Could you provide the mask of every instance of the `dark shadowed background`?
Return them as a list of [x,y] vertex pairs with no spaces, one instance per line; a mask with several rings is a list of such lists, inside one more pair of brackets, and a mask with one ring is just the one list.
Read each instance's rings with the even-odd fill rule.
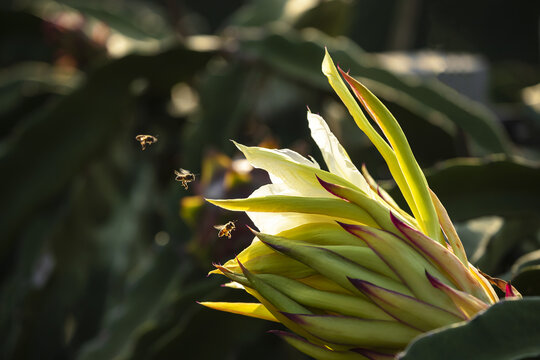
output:
[[[224,262],[250,243],[251,237],[244,225],[252,223],[242,214],[224,212],[204,202],[203,198],[244,197],[269,180],[265,173],[249,167],[228,139],[251,145],[289,148],[323,161],[309,135],[305,107],[324,116],[357,165],[364,163],[377,179],[389,179],[385,164],[339,103],[320,70],[325,45],[339,65],[361,80],[385,102],[401,124],[430,183],[456,222],[472,263],[487,273],[511,280],[524,295],[540,295],[540,106],[539,25],[540,1],[315,0],[189,1],[173,0],[53,1],[3,0],[0,11],[0,359],[306,359],[268,331],[280,325],[205,309],[195,301],[248,300],[248,296],[219,286],[226,279],[207,275],[214,263]],[[197,173],[197,181],[185,189],[174,179],[173,170],[182,167]],[[212,226],[236,219],[238,226],[231,239],[219,238]],[[153,134],[159,141],[143,150],[134,138],[140,134]],[[399,199],[391,181],[381,182]]]

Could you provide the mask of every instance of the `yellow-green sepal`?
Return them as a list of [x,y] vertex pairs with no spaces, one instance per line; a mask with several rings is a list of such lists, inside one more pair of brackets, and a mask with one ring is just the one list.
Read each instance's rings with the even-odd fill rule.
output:
[[271,195],[262,197],[254,197],[243,199],[235,199],[221,200],[207,199],[210,203],[228,210],[254,212],[289,212],[321,215],[336,219],[343,219],[376,227],[378,226],[371,216],[364,210],[355,205],[342,200],[333,198],[315,197],[290,196],[282,195]]
[[380,286],[410,295],[412,294],[407,287],[400,283],[379,273],[374,272],[330,250],[315,246],[310,246],[298,245],[291,241],[281,237],[259,233],[254,233],[258,238],[273,249],[281,253],[291,257],[301,262],[350,291],[361,294],[348,280],[347,277],[364,279]]
[[453,323],[464,320],[452,313],[412,297],[382,288],[365,281],[356,279],[349,279],[353,284],[377,305],[397,320],[402,322],[422,331],[427,331]]
[[405,346],[415,337],[422,332],[396,321],[369,320],[353,317],[344,316],[322,315],[284,314],[291,320],[313,335],[329,342],[355,347],[396,348],[401,348]]
[[217,310],[251,317],[275,322],[279,322],[272,313],[269,312],[263,304],[257,303],[242,303],[220,302],[199,302],[200,305]]
[[260,274],[259,277],[270,285],[300,304],[327,312],[339,313],[345,315],[353,316],[372,319],[387,320],[393,320],[390,316],[371,302],[357,296],[330,292],[319,290],[304,284],[298,281],[281,276],[270,274]]
[[357,353],[349,351],[345,351],[333,350],[327,347],[316,345],[297,335],[282,331],[269,331],[278,336],[284,340],[289,344],[303,353],[316,359],[333,360],[370,360],[369,358]]

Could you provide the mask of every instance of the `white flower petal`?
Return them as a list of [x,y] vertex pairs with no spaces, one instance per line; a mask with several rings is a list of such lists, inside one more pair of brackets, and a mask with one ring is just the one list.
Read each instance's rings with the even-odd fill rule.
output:
[[320,169],[320,167],[318,163],[313,158],[307,159],[298,153],[292,150],[288,149],[274,149],[274,151],[276,151],[287,156],[292,160],[299,163]]
[[259,168],[266,170],[270,175],[272,183],[277,184],[282,184],[294,191],[299,195],[308,196],[333,197],[325,189],[321,187],[316,178],[316,174],[321,175],[322,170],[312,162],[302,157],[298,154],[290,150],[276,150],[257,147],[249,147],[236,143],[235,144],[253,166]]
[[351,161],[347,153],[335,136],[330,130],[328,126],[322,117],[308,111],[307,116],[312,137],[319,147],[330,172],[342,177],[358,187],[361,190],[372,197],[371,189],[362,175]]

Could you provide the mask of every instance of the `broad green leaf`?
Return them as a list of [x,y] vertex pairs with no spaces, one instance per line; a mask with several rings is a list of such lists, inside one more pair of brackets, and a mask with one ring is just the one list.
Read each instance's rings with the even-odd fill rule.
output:
[[524,296],[540,296],[540,265],[529,265],[521,268],[519,273],[514,276],[511,281],[512,285]]
[[192,169],[199,169],[205,148],[214,147],[231,154],[235,147],[229,140],[235,137],[249,111],[254,107],[257,99],[253,94],[259,86],[262,74],[254,69],[248,69],[243,64],[235,62],[227,65],[219,64],[209,67],[203,75],[198,89],[200,98],[200,110],[190,116],[182,135],[182,150],[185,161],[185,168]]
[[520,245],[529,237],[534,237],[540,227],[540,223],[537,216],[521,216],[519,217],[510,217],[506,219],[498,231],[491,236],[483,240],[471,259],[475,266],[488,274],[499,274],[507,270],[507,265],[504,259],[514,252],[519,251]]
[[[117,32],[125,36],[142,42],[153,39],[162,39],[173,34],[173,30],[169,26],[166,19],[166,14],[157,7],[149,3],[141,1],[130,1],[129,4],[120,2],[115,4],[105,1],[96,1],[90,2],[78,0],[58,0],[47,3],[48,7],[44,10],[49,12],[56,7],[57,11],[66,11],[66,6],[79,12],[87,17],[95,19],[103,22],[115,32]],[[44,12],[39,6],[35,6],[34,13],[41,14]]]
[[[153,56],[131,55],[108,63],[96,70],[82,86],[68,95],[40,109],[25,120],[26,126],[4,142],[0,154],[0,172],[3,177],[3,186],[0,190],[0,194],[4,205],[0,211],[0,252],[2,257],[13,240],[13,234],[20,227],[26,216],[32,213],[36,208],[55,196],[89,160],[95,157],[122,129],[130,113],[133,97],[128,87],[135,78],[143,77],[158,88],[167,89],[176,82],[188,79],[194,72],[203,67],[213,52],[200,52],[178,47]],[[45,149],[39,155],[27,149]],[[37,173],[41,174],[38,182],[34,179]],[[183,62],[182,67],[172,65]]]
[[167,250],[156,257],[151,267],[134,283],[127,296],[125,301],[119,304],[108,312],[103,322],[101,333],[85,344],[78,356],[78,360],[86,360],[122,357],[127,357],[131,351],[137,333],[142,331],[153,322],[163,308],[164,302],[174,297],[179,284],[184,280],[190,270],[190,265],[186,262],[179,267],[176,262],[177,258]]
[[[540,200],[540,166],[521,161],[497,157],[491,157],[486,159],[458,159],[445,162],[426,172],[428,182],[446,208],[451,219],[455,222],[483,216],[497,215],[502,216],[522,216],[528,214],[538,214],[540,210],[539,204]],[[391,196],[397,192],[395,188],[390,191]]]
[[491,152],[510,152],[509,140],[491,112],[483,106],[460,95],[455,91],[436,81],[406,78],[395,74],[385,69],[371,56],[365,53],[355,44],[344,38],[331,38],[311,29],[297,33],[275,29],[256,39],[241,34],[240,51],[255,57],[275,70],[287,76],[324,90],[328,89],[327,85],[320,75],[320,59],[326,45],[338,63],[350,68],[351,74],[358,77],[383,100],[396,103],[450,133],[455,133],[456,127],[462,128],[471,140]]
[[514,275],[518,273],[524,268],[527,267],[536,265],[540,265],[540,249],[528,253],[520,257],[513,265],[511,270]]
[[536,356],[540,354],[540,303],[540,297],[532,297],[513,301],[503,301],[492,305],[489,309],[475,317],[469,322],[465,322],[453,325],[424,334],[413,341],[399,358],[403,360],[427,360],[438,359],[445,360],[464,359],[487,360],[500,360],[519,359]]

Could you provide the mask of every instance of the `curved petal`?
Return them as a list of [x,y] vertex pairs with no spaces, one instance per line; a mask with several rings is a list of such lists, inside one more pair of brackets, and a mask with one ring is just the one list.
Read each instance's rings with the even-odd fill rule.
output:
[[304,196],[333,197],[320,186],[317,180],[317,176],[329,182],[336,183],[340,185],[358,189],[358,187],[341,177],[320,169],[315,163],[300,156],[300,155],[289,150],[275,150],[258,147],[250,147],[235,143],[238,149],[244,154],[246,158],[253,166],[267,171],[270,175],[272,183],[276,184],[280,183]]
[[307,116],[312,137],[319,147],[321,152],[330,172],[340,176],[344,178],[358,187],[362,191],[369,196],[371,196],[370,188],[363,176],[351,161],[347,153],[321,116],[311,113],[309,110]]

